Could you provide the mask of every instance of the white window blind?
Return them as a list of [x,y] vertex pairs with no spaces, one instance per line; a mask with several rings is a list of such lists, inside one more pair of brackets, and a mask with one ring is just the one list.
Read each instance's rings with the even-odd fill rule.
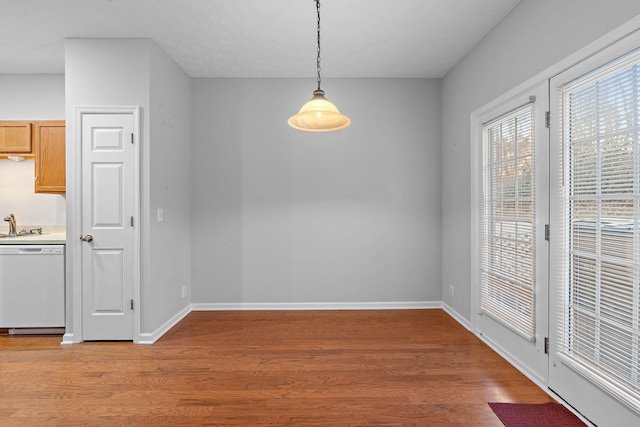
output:
[[481,269],[481,287],[480,303],[481,311],[532,342],[535,336],[535,302],[534,283],[535,261],[535,210],[534,104],[529,104],[483,126],[483,164],[482,171],[480,265]]
[[567,256],[567,271],[564,277],[565,308],[563,313],[560,349],[562,357],[575,369],[634,407],[640,410],[640,370],[639,347],[640,298],[640,148],[639,142],[640,78],[640,58],[636,55],[571,83],[563,89],[564,213],[564,250]]

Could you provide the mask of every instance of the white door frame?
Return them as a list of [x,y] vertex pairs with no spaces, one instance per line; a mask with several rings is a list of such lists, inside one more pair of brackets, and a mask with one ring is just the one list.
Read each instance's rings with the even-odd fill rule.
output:
[[[555,278],[549,289],[558,296],[550,306],[550,323],[551,339],[549,348],[550,360],[549,388],[567,401],[595,423],[601,424],[610,422],[614,425],[636,425],[640,417],[636,402],[626,400],[622,397],[614,395],[616,387],[608,384],[606,380],[590,378],[561,357],[560,353],[562,337],[560,331],[564,317],[562,302],[566,283],[565,273],[568,266],[564,249],[564,244],[560,236],[551,241],[550,254],[550,275]],[[565,159],[563,155],[565,130],[563,106],[563,88],[565,84],[589,74],[625,56],[640,49],[640,31],[614,43],[551,79],[550,89],[551,101],[557,108],[556,114],[552,113],[551,131],[552,137],[551,141],[552,147],[550,159],[551,176],[557,177],[551,182],[550,221],[552,230],[560,228],[564,221],[564,193],[563,181],[565,177]],[[569,395],[567,389],[580,391]]]
[[73,221],[72,228],[67,230],[67,247],[70,254],[72,286],[71,291],[72,295],[70,301],[72,305],[71,310],[67,310],[67,314],[72,313],[72,334],[66,333],[62,343],[75,343],[82,342],[82,294],[83,290],[82,275],[82,243],[80,239],[82,232],[82,154],[82,117],[86,114],[133,114],[134,144],[134,216],[138,225],[134,228],[133,259],[134,278],[133,291],[136,308],[133,317],[133,342],[138,343],[140,339],[140,320],[142,305],[140,301],[140,267],[141,217],[140,212],[141,208],[140,149],[141,134],[140,117],[140,106],[76,106],[74,109],[73,144],[68,145],[72,152],[68,159],[71,167],[73,184],[67,188],[67,206],[71,211]]
[[[472,143],[470,160],[471,176],[476,176],[478,172],[477,159],[477,153],[473,150],[477,149],[478,128],[481,122],[478,117],[482,113],[503,103],[530,87],[545,80],[549,80],[578,64],[587,61],[597,53],[616,43],[629,38],[640,36],[640,14],[626,22],[593,42],[542,71],[475,111],[471,113],[470,128],[470,139]],[[479,229],[477,203],[479,199],[477,189],[471,181],[470,214],[470,227],[472,231],[471,242],[471,272],[470,283],[473,283],[476,274],[479,267],[474,250],[478,244],[477,237],[474,231]],[[479,299],[476,286],[471,285],[469,305],[471,309],[469,327],[471,331],[477,331],[476,315],[478,308],[476,303]],[[508,355],[501,353],[502,356],[519,369],[522,373],[555,398],[562,398],[549,389],[547,385],[538,383],[535,378],[530,375],[530,370],[516,360],[511,359]],[[549,316],[555,315],[552,311],[553,304],[550,304]],[[553,350],[553,342],[551,344],[550,355]],[[553,216],[549,221],[555,223]],[[574,391],[579,394],[583,392],[580,390]],[[584,410],[578,406],[577,411]],[[549,167],[553,167],[552,160]]]
[[[470,198],[470,215],[469,222],[472,233],[470,254],[471,258],[470,271],[470,283],[474,283],[479,266],[474,248],[478,247],[478,237],[474,230],[479,230],[478,189],[474,187],[473,177],[478,175],[477,151],[479,140],[478,130],[482,122],[480,116],[486,112],[499,106],[515,96],[544,81],[548,80],[591,57],[596,53],[619,41],[629,37],[640,30],[640,14],[584,47],[545,69],[472,112],[470,116],[470,140],[471,144],[470,159],[471,185]],[[479,299],[476,287],[471,285],[469,300],[470,313],[469,328],[473,331],[477,330],[476,318],[475,314],[479,311],[476,303]],[[537,384],[547,390],[546,385]],[[509,360],[517,366],[517,361]],[[527,369],[521,371],[527,375]]]
[[[548,131],[544,123],[544,113],[548,108],[548,81],[542,80],[499,102],[490,104],[475,111],[471,115],[470,131],[471,175],[471,271],[470,285],[471,289],[471,331],[515,366],[541,388],[546,388],[547,380],[547,359],[544,352],[545,337],[548,337],[548,275],[547,266],[548,246],[544,239],[544,224],[547,223],[548,205],[547,201],[548,175],[547,161],[548,155]],[[534,273],[535,309],[535,317],[536,329],[533,344],[523,341],[509,350],[495,335],[495,339],[483,333],[478,316],[481,312],[480,305],[480,257],[481,253],[480,234],[480,201],[482,193],[482,149],[484,124],[531,103],[535,104],[534,112],[535,118],[535,139],[533,148],[536,155],[535,167],[536,179],[535,187],[536,200],[534,248],[536,252],[536,260]],[[525,354],[532,358],[524,361],[520,358]],[[538,366],[531,366],[530,362],[535,358]]]

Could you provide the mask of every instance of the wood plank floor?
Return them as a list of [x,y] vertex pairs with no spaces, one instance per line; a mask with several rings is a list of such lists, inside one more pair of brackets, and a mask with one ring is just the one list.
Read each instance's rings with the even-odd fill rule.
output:
[[0,426],[50,426],[164,425],[297,426],[502,426],[486,402],[548,402],[551,398],[440,309],[396,311],[310,311],[192,312],[153,346],[125,343],[87,343],[61,347],[59,337],[0,336]]

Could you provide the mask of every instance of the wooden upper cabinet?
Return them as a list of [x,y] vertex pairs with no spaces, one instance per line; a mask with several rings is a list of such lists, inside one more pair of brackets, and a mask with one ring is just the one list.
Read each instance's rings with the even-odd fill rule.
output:
[[11,153],[30,154],[32,153],[32,127],[31,122],[25,121],[0,121],[0,153],[7,154]]
[[65,121],[62,120],[58,121],[38,121],[34,122],[34,137],[33,137],[35,160],[35,193],[47,193],[64,194],[66,191],[66,177],[65,132]]

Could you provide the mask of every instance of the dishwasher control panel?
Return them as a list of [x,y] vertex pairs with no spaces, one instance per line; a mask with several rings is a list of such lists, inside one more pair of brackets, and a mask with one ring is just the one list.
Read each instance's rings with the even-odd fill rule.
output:
[[23,246],[19,247],[11,246],[10,249],[0,251],[0,253],[5,254],[35,255],[64,255],[64,248],[60,247],[34,246]]
[[55,255],[64,254],[64,249],[62,248],[43,248],[41,252],[43,254],[48,254]]

